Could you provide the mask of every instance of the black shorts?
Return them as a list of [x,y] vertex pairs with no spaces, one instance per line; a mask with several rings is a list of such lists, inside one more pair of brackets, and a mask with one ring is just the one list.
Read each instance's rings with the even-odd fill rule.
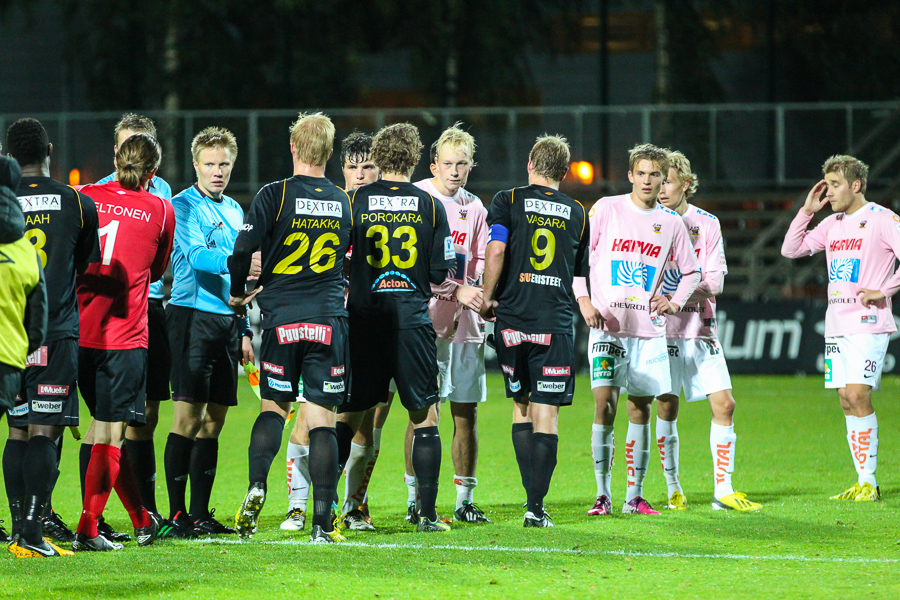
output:
[[350,354],[353,371],[350,401],[340,412],[358,412],[367,410],[385,401],[389,391],[390,380],[394,379],[401,402],[408,411],[417,411],[439,402],[437,381],[438,373],[435,333],[431,324],[409,329],[395,329],[366,322],[355,322],[351,325],[350,342]]
[[[0,362],[0,415],[4,412],[12,410],[19,394],[20,388],[22,371],[16,368]],[[12,416],[11,411],[8,415],[11,420]]]
[[147,363],[147,350],[143,348],[120,350],[103,350],[80,347],[79,352],[79,373],[78,386],[92,417],[99,421],[112,423],[121,422],[138,425],[146,422],[145,412]]
[[167,321],[162,299],[149,298],[148,307],[148,368],[146,398],[150,401],[162,401],[170,399],[170,375],[172,363],[169,337],[167,333]]
[[560,406],[572,405],[574,390],[574,340],[572,334],[527,334],[506,327],[498,320],[495,326],[495,343],[498,361],[503,372],[507,397],[520,401],[524,395],[530,393],[530,402]]
[[260,352],[260,390],[262,398],[279,402],[293,402],[297,400],[299,377],[303,377],[303,395],[306,401],[325,406],[341,406],[346,400],[349,387],[350,364],[348,346],[348,325],[346,317],[321,317],[302,323],[280,325],[263,331]]
[[79,422],[79,402],[77,389],[78,367],[78,339],[66,338],[49,342],[30,355],[27,360],[28,365],[23,374],[20,394],[16,401],[16,406],[9,414],[9,424],[15,427],[26,428],[29,424],[53,426],[77,426]]
[[225,406],[237,406],[238,365],[241,361],[241,337],[236,316],[216,314],[171,304],[166,307],[166,318],[172,357],[172,397],[177,401],[206,403],[210,402]]

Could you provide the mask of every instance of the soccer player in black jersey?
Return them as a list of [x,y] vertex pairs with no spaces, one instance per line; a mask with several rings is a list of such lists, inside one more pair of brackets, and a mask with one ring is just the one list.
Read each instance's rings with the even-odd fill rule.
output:
[[571,405],[574,391],[573,294],[573,277],[589,273],[588,254],[589,229],[584,206],[559,191],[559,184],[567,172],[570,154],[566,139],[559,136],[541,136],[531,150],[528,164],[529,186],[498,192],[491,203],[487,222],[490,228],[484,276],[484,304],[480,313],[486,318],[496,317],[495,341],[498,360],[504,375],[507,396],[514,399],[512,437],[523,485],[527,491],[528,504],[524,519],[524,527],[552,527],[552,523],[542,507],[557,460],[559,406]]
[[[261,412],[252,429],[249,451],[249,490],[237,514],[235,527],[242,538],[253,537],[266,495],[266,481],[271,464],[280,447],[286,417],[297,397],[299,377],[303,377],[310,445],[309,461],[314,501],[312,543],[332,543],[345,540],[331,522],[331,510],[339,475],[335,421],[335,410],[345,401],[349,385],[348,328],[343,285],[343,259],[348,249],[352,217],[348,195],[324,177],[325,165],[332,153],[335,129],[328,116],[318,113],[300,116],[291,129],[291,150],[295,172],[291,178],[264,186],[254,199],[235,244],[231,267],[231,304],[238,315],[244,312],[246,304],[257,295],[262,315],[261,374]],[[244,289],[253,252],[262,247],[262,268],[257,289],[247,294]]]
[[[100,258],[97,210],[93,199],[51,178],[49,168],[53,147],[44,128],[38,120],[25,118],[17,121],[7,131],[7,152],[21,164],[23,175],[18,191],[18,198],[25,215],[25,236],[34,246],[43,265],[48,297],[48,329],[44,344],[28,357],[19,400],[9,414],[10,433],[4,454],[3,468],[14,522],[14,532],[19,534],[18,547],[23,555],[46,556],[59,555],[58,549],[44,541],[42,520],[58,475],[58,452],[65,426],[78,426],[79,409],[76,385],[78,365],[79,312],[75,290],[75,275]],[[72,541],[74,536],[55,514],[47,516],[54,537],[62,541]]]
[[455,260],[455,252],[443,205],[429,194],[410,183],[410,177],[419,159],[422,148],[416,127],[406,122],[385,127],[374,137],[371,158],[382,174],[382,179],[358,189],[353,193],[354,226],[351,238],[353,248],[348,305],[351,327],[350,350],[354,373],[350,400],[341,413],[366,411],[385,400],[392,377],[415,429],[412,461],[418,479],[421,498],[421,516],[416,531],[446,531],[450,526],[438,520],[435,507],[441,456],[437,414],[431,407],[439,402],[435,337],[428,311],[432,283],[442,283]]

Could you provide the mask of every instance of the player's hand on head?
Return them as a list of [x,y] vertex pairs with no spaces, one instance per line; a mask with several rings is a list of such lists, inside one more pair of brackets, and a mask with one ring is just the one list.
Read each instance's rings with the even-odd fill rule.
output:
[[482,308],[483,302],[483,290],[477,287],[468,285],[461,285],[456,288],[455,294],[458,301],[465,306],[473,310],[478,311]]
[[886,298],[884,294],[879,290],[873,290],[862,288],[857,291],[857,296],[862,295],[859,299],[860,304],[864,307],[867,308],[878,303]]
[[238,297],[230,296],[228,303],[236,315],[242,317],[246,316],[248,305],[251,309],[252,307],[251,303],[255,296],[264,289],[261,285],[250,292]]
[[650,309],[651,313],[656,313],[657,315],[674,314],[679,310],[678,306],[670,301],[668,297],[664,295],[658,295],[651,298],[650,305]]
[[801,210],[807,215],[811,215],[817,212],[829,202],[824,196],[827,188],[827,184],[824,179],[818,182],[810,191]]
[[579,297],[578,299],[579,308],[587,326],[593,329],[599,329],[603,328],[605,321],[599,310],[596,309],[587,296]]
[[246,281],[253,281],[258,280],[261,273],[261,251],[257,251],[252,254],[250,271]]

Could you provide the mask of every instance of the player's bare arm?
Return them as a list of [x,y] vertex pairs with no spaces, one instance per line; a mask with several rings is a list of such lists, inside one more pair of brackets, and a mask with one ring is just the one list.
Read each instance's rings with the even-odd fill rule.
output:
[[476,311],[480,311],[483,304],[483,292],[481,288],[477,286],[464,285],[460,285],[454,289],[454,295],[458,302],[471,309]]
[[589,296],[583,296],[576,299],[579,306],[579,308],[587,326],[593,329],[602,329],[605,325],[605,320],[599,310],[592,303]]
[[233,296],[229,296],[229,305],[237,316],[244,317],[247,315],[247,310],[248,306],[252,308],[251,302],[255,298],[257,294],[263,290],[263,286],[260,286],[249,292],[237,297]]
[[492,241],[488,243],[486,250],[484,278],[483,303],[479,312],[484,319],[494,320],[494,310],[498,305],[497,301],[493,300],[493,296],[497,285],[503,272],[504,259],[506,247],[506,243],[498,241]]

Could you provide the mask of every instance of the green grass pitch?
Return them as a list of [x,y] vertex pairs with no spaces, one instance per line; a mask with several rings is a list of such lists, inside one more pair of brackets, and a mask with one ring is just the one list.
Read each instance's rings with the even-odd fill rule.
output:
[[[308,531],[292,534],[277,529],[286,511],[284,452],[277,456],[269,480],[270,492],[255,540],[241,544],[234,538],[200,541],[165,541],[143,549],[130,542],[121,552],[56,559],[16,559],[10,554],[0,555],[0,598],[264,598],[677,598],[900,598],[900,439],[900,378],[887,376],[875,397],[881,440],[878,474],[884,501],[880,503],[835,502],[827,498],[851,486],[855,477],[845,438],[845,429],[835,392],[823,390],[820,377],[735,377],[737,448],[735,487],[764,505],[758,514],[711,511],[712,467],[708,443],[709,409],[705,402],[683,405],[679,420],[682,480],[690,510],[656,516],[586,517],[595,492],[590,451],[591,400],[587,378],[578,378],[575,405],[561,411],[559,461],[546,504],[557,526],[549,531],[522,528],[524,495],[510,442],[511,405],[504,397],[500,376],[490,375],[488,402],[479,408],[480,457],[476,501],[494,521],[482,526],[457,525],[447,534],[418,535],[404,522],[406,490],[402,482],[403,413],[396,409],[384,430],[381,453],[370,488],[370,505],[377,533],[348,533],[349,543],[338,546],[307,545]],[[243,382],[239,407],[232,410],[223,433],[213,505],[219,517],[233,516],[247,487],[247,441],[259,404]],[[76,444],[67,433],[62,472],[53,500],[56,507],[73,528],[80,511]],[[441,426],[444,452],[438,513],[449,517],[455,497],[449,451],[453,425],[448,418]],[[622,409],[617,424],[618,458],[613,475],[614,507],[621,507],[625,485],[623,447],[627,423]],[[663,506],[666,490],[657,452],[653,450],[644,494],[655,506]],[[159,475],[158,504],[167,507],[161,458],[171,417],[171,404],[164,404],[157,439]],[[119,529],[128,530],[131,524],[114,494],[106,518]]]

